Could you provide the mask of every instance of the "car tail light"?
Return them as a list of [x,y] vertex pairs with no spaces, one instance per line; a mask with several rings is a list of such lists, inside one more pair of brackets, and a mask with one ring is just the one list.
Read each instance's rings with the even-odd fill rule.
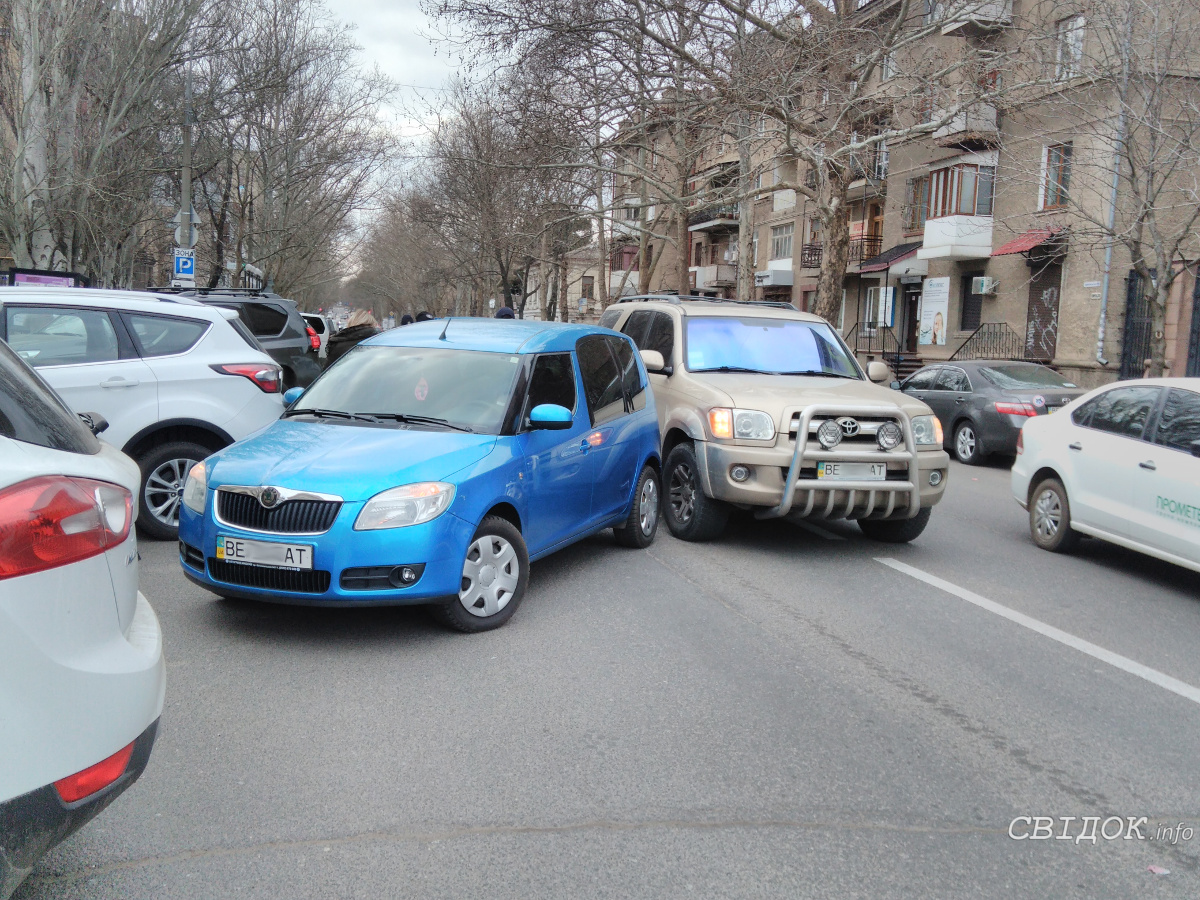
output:
[[1010,415],[1032,417],[1038,414],[1036,409],[1032,404],[1021,402],[996,401],[994,405],[998,413]]
[[219,373],[244,377],[250,380],[265,393],[279,393],[281,389],[281,371],[278,366],[258,364],[232,364],[228,365],[213,365],[212,368]]
[[24,481],[0,491],[0,578],[14,577],[50,569],[92,557],[122,543],[128,536],[132,522],[132,494],[121,486],[104,482],[61,476],[45,476]]
[[319,352],[321,344],[320,338],[316,331],[310,326],[306,326],[307,334],[309,338],[311,349]]
[[104,760],[82,771],[55,782],[54,786],[64,803],[72,803],[94,794],[115,782],[126,772],[135,744],[131,743],[126,747]]
[[1016,451],[1017,455],[1022,455],[1024,447],[1023,446],[1023,429],[1018,432],[1018,436],[1016,446]]

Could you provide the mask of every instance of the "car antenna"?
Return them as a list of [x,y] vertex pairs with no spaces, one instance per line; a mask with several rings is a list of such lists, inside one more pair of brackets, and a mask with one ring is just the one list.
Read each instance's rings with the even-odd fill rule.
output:
[[452,317],[447,317],[446,325],[445,325],[439,338],[440,341],[446,341],[446,333]]

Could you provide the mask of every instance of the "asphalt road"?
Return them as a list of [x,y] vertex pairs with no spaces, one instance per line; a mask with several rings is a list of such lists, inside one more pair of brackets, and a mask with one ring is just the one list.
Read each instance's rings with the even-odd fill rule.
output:
[[[536,564],[524,605],[506,628],[477,637],[444,633],[419,610],[308,610],[219,600],[182,579],[172,544],[143,544],[142,586],[162,620],[168,657],[168,695],[158,743],[142,781],[42,863],[17,898],[736,897],[866,898],[1200,896],[1200,839],[1074,841],[1084,817],[1141,817],[1200,829],[1200,699],[1172,691],[1170,679],[1200,687],[1200,580],[1193,574],[1088,540],[1073,558],[1034,549],[1003,467],[954,468],[945,500],[922,539],[902,547],[870,543],[850,524],[815,531],[790,523],[737,520],[721,542],[690,546],[661,533],[649,552],[620,549],[604,534]],[[1066,840],[1013,840],[1009,825],[1020,816],[1073,817]]]

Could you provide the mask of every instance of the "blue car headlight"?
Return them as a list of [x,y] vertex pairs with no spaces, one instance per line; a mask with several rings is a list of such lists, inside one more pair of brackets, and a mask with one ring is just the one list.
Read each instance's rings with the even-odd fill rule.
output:
[[381,492],[367,501],[357,518],[354,526],[355,530],[373,530],[404,527],[429,522],[447,510],[455,495],[455,485],[439,482],[428,482],[400,486]]
[[206,462],[200,461],[193,466],[187,474],[182,500],[187,507],[197,513],[203,514],[205,508],[206,492]]

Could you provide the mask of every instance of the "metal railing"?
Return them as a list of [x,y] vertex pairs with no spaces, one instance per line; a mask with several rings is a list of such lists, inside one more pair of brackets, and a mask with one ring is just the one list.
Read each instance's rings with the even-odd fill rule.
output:
[[690,212],[688,219],[689,227],[712,221],[726,219],[737,220],[739,216],[739,208],[737,204],[710,204]]
[[848,250],[848,263],[856,264],[879,255],[882,249],[882,238],[873,236],[851,238]]
[[1024,337],[1014,330],[1005,322],[982,323],[971,335],[967,337],[951,356],[950,360],[963,361],[981,359],[1014,360],[1029,360]]
[[892,368],[893,372],[897,371],[902,353],[901,343],[891,327],[877,322],[858,322],[846,337],[847,341],[857,354],[878,355]]
[[800,261],[801,268],[820,268],[822,264],[823,248],[821,243],[806,243],[801,246]]

